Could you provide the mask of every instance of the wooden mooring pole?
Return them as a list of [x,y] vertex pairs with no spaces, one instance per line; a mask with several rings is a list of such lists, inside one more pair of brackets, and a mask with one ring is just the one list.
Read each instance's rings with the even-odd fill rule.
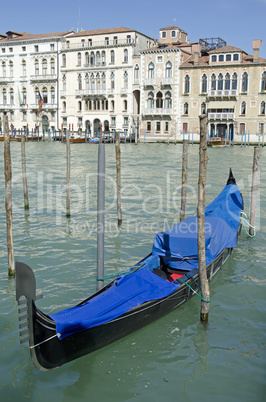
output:
[[104,285],[104,242],[105,220],[105,143],[100,143],[98,149],[98,171],[97,194],[97,289],[100,290]]
[[27,182],[26,169],[26,165],[25,146],[25,137],[24,133],[22,133],[21,138],[21,152],[22,170],[23,185],[24,193],[24,208],[25,210],[29,210],[28,191]]
[[116,179],[117,189],[117,210],[118,226],[121,226],[122,222],[122,215],[121,196],[121,155],[120,151],[119,134],[117,131],[115,134],[115,142],[116,162],[116,167],[117,175]]
[[180,221],[184,220],[186,215],[186,204],[187,184],[188,164],[188,140],[184,140],[183,143],[183,147],[182,166],[182,180],[181,199],[181,206],[180,217]]
[[200,320],[205,323],[208,323],[210,293],[207,275],[206,266],[205,239],[205,190],[206,186],[207,164],[208,159],[207,148],[207,117],[203,115],[199,116],[200,122],[200,135],[199,158],[199,170],[198,193],[197,221],[198,227],[198,256],[199,274],[201,290],[202,299],[201,303],[201,307]]
[[5,200],[6,216],[7,238],[8,263],[8,274],[11,278],[15,276],[14,257],[13,241],[12,218],[12,177],[11,160],[10,145],[10,141],[8,121],[8,115],[4,114],[3,122],[4,132],[4,155],[5,177]]
[[69,132],[67,129],[66,136],[66,152],[67,156],[66,169],[66,217],[70,217],[70,145]]
[[249,232],[250,236],[254,236],[255,232],[255,222],[256,212],[257,196],[258,192],[259,172],[259,165],[260,151],[261,147],[257,145],[254,149],[253,167],[252,172],[252,181],[251,194],[250,215],[250,221]]

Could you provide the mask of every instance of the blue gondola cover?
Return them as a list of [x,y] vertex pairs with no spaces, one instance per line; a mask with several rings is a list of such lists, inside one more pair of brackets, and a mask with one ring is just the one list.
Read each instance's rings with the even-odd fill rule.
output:
[[[158,267],[159,258],[163,259],[165,264],[172,268],[191,270],[198,267],[197,234],[197,217],[188,217],[178,225],[167,231],[156,234],[151,255],[142,265],[140,269],[134,272],[121,275],[110,288],[81,305],[67,309],[50,316],[56,323],[56,329],[61,339],[79,331],[103,324],[120,316],[130,310],[148,301],[164,298],[174,292],[180,285],[176,283],[171,283],[154,274],[150,265],[154,264],[154,269]],[[223,249],[236,247],[237,235],[242,207],[242,198],[237,186],[229,183],[218,196],[205,210],[205,224],[206,234],[205,238],[206,248],[206,264],[210,263]]]

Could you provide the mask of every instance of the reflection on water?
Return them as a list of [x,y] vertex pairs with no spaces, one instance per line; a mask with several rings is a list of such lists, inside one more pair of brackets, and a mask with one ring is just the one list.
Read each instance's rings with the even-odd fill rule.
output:
[[[195,298],[181,308],[143,329],[103,349],[68,364],[52,372],[41,373],[31,363],[28,348],[19,345],[17,310],[15,299],[15,282],[7,278],[6,236],[5,227],[3,157],[0,163],[1,210],[0,215],[0,247],[1,365],[1,399],[9,400],[85,401],[89,399],[103,401],[141,401],[146,400],[193,401],[197,399],[207,401],[238,401],[263,400],[266,374],[265,329],[265,261],[266,219],[265,180],[261,180],[260,193],[260,208],[256,225],[260,228],[255,239],[250,239],[242,232],[237,249],[211,284],[210,322],[205,329],[199,321],[200,300]],[[30,211],[25,215],[23,208],[23,192],[21,176],[20,144],[15,142],[11,144],[13,177],[13,223],[15,258],[31,265],[36,274],[37,288],[45,297],[37,303],[48,314],[77,303],[96,290],[96,189],[97,147],[86,144],[71,144],[71,218],[65,219],[65,145],[57,143],[26,143]],[[106,275],[125,270],[150,252],[154,234],[178,222],[180,199],[182,145],[144,144],[121,144],[123,225],[117,229],[115,186],[115,148],[109,143],[106,147],[106,196],[105,271]],[[249,206],[251,169],[253,160],[253,148],[209,149],[206,203],[213,199],[224,185],[231,166],[243,194],[247,213]],[[198,172],[198,145],[189,146],[189,186],[187,211],[192,214],[196,212]],[[264,178],[266,173],[265,153],[262,149],[260,178]],[[3,146],[0,142],[0,150],[3,156]]]

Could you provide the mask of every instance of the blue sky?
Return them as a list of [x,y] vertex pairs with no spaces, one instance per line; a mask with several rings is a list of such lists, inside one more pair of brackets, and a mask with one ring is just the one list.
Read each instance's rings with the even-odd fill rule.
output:
[[10,2],[6,1],[1,3],[1,16],[0,33],[5,33],[10,30],[19,32],[23,31],[35,34],[42,33],[66,31],[72,29],[76,31],[78,27],[86,30],[124,26],[135,29],[147,35],[158,39],[159,28],[174,24],[186,31],[191,42],[196,42],[200,38],[220,37],[230,44],[244,50],[248,53],[253,54],[251,39],[263,39],[260,56],[266,58],[266,37],[265,33],[266,7],[266,0],[170,0],[164,1],[160,0],[135,0],[131,2],[123,0],[100,0],[96,1],[82,0],[47,0],[43,2],[34,0],[14,0]]

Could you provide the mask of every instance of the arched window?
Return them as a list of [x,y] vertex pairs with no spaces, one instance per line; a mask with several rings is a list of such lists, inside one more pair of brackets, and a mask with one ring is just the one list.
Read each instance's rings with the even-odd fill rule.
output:
[[139,80],[139,66],[137,63],[134,68],[134,80]]
[[96,75],[96,89],[99,90],[101,89],[101,82],[100,75],[98,72]]
[[165,77],[168,78],[172,78],[172,64],[169,60],[166,64]]
[[77,66],[81,66],[81,54],[82,53],[78,52],[77,57]]
[[206,114],[206,104],[204,101],[201,105],[201,114],[204,115]]
[[82,111],[82,103],[80,100],[78,103],[78,111]]
[[52,57],[51,62],[51,74],[54,75],[55,73],[55,61]]
[[66,91],[66,75],[63,75],[63,79],[62,77],[63,83],[63,91]]
[[163,108],[163,97],[162,92],[158,91],[160,92],[157,92],[156,99],[156,108]]
[[245,72],[242,77],[242,92],[247,92],[248,90],[248,74],[249,73]]
[[184,105],[184,115],[188,115],[189,111],[189,106],[187,102],[185,102]]
[[211,79],[211,90],[216,90],[216,75],[214,74],[212,74]]
[[265,101],[262,101],[260,107],[260,113],[261,115],[265,115]]
[[12,77],[13,77],[13,63],[11,60],[9,63],[9,76]]
[[124,100],[124,111],[127,111],[127,100]]
[[241,115],[245,115],[246,113],[246,103],[244,100],[241,104]]
[[89,64],[89,52],[86,52],[85,55],[85,65],[88,66]]
[[155,66],[153,62],[150,62],[148,68],[148,78],[149,78],[153,79],[155,75],[154,74],[155,70]]
[[128,74],[125,70],[123,78],[124,82],[124,88],[127,89],[128,87]]
[[165,108],[169,109],[172,108],[172,103],[171,92],[169,91],[167,91],[165,95]]
[[42,75],[47,75],[47,61],[48,60],[44,59],[42,61]]
[[110,77],[111,85],[111,89],[115,89],[115,76],[114,72],[112,72]]
[[228,73],[226,73],[225,78],[225,90],[230,90],[230,74]]
[[25,78],[26,74],[26,61],[24,60],[22,60],[22,74]]
[[6,77],[6,63],[4,62],[2,62],[2,76],[5,77]]
[[105,90],[106,90],[106,75],[104,72],[102,75],[102,89]]
[[98,50],[96,53],[96,65],[100,65],[100,53]]
[[106,63],[106,52],[104,51],[102,51],[101,55],[102,61],[102,65],[105,65]]
[[7,99],[6,90],[7,89],[3,88],[3,105],[6,105],[7,103]]
[[149,92],[148,97],[147,104],[147,108],[153,108],[154,106],[154,96],[153,92]]
[[10,105],[14,105],[14,92],[13,88],[10,88],[10,94],[9,92],[10,101]]
[[223,75],[221,72],[218,76],[218,90],[223,90]]
[[44,103],[48,103],[48,94],[47,89],[45,86],[42,91],[43,104]]
[[205,74],[203,74],[201,82],[201,92],[207,92],[208,86],[208,82],[207,75]]
[[63,101],[63,112],[66,112],[66,103],[67,102]]
[[184,91],[185,93],[189,93],[190,91],[190,78],[188,74],[185,76],[185,80]]
[[124,49],[124,63],[128,63],[128,49]]
[[91,52],[90,55],[90,65],[93,66],[94,66],[95,62],[95,56],[94,52]]
[[234,74],[232,76],[232,90],[237,90],[237,85],[238,87],[237,83],[238,77],[236,72],[234,72]]
[[22,104],[25,105],[27,104],[27,91],[25,87],[23,87],[22,92]]
[[89,75],[87,74],[86,73],[85,78],[86,90],[90,89],[89,88]]
[[115,62],[115,51],[113,50],[111,50],[110,55],[111,56],[110,59],[111,64],[114,64]]
[[55,89],[53,86],[51,89],[51,104],[55,104]]
[[78,76],[78,90],[82,90],[82,77],[80,73]]
[[62,57],[62,67],[66,67],[66,54],[63,54]]
[[39,75],[39,61],[37,58],[35,61],[35,75]]
[[111,101],[111,111],[113,112],[115,107],[115,103],[112,99]]
[[35,102],[38,106],[39,100],[39,88],[35,88]]
[[261,86],[261,92],[265,92],[266,90],[266,71],[264,71],[262,75]]
[[91,75],[91,87],[92,91],[95,90],[95,78],[93,72]]

